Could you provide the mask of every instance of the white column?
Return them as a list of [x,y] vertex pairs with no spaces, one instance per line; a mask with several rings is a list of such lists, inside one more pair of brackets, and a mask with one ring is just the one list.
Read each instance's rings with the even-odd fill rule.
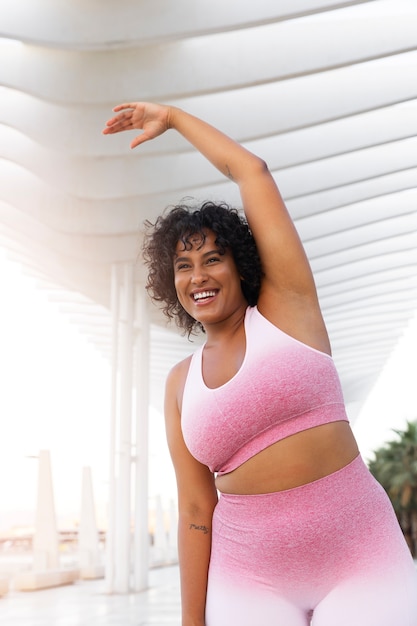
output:
[[59,566],[58,535],[55,510],[52,480],[52,475],[49,451],[44,450],[39,453],[38,485],[37,500],[36,519],[34,541],[33,569],[36,571],[43,571],[51,569],[57,569]]
[[167,562],[168,558],[168,540],[165,523],[165,517],[161,495],[157,494],[155,501],[155,518],[154,541],[154,548],[153,553],[154,563],[157,565],[161,565]]
[[117,472],[116,483],[116,513],[115,558],[116,563],[115,578],[115,591],[119,593],[128,593],[130,586],[131,554],[131,520],[132,516],[131,503],[131,475],[132,453],[132,395],[133,373],[133,346],[134,342],[133,327],[134,311],[133,288],[133,267],[132,263],[126,263],[123,267],[120,295],[120,332],[119,336],[120,354],[119,437],[116,459]]
[[115,543],[116,521],[116,442],[118,383],[119,308],[119,285],[118,266],[113,264],[111,270],[111,303],[112,325],[112,365],[111,388],[111,413],[110,436],[109,459],[109,484],[106,541],[106,558],[105,569],[106,589],[108,593],[114,592],[115,574]]
[[80,566],[82,577],[86,569],[91,571],[100,566],[99,535],[96,520],[96,516],[93,491],[91,467],[84,467],[82,475],[82,492],[80,522],[78,536],[79,568]]
[[136,460],[135,483],[135,520],[134,585],[135,592],[148,588],[149,555],[149,522],[148,499],[148,424],[150,349],[149,343],[150,323],[147,298],[143,285],[138,285],[136,293],[136,377],[135,381],[136,391]]
[[132,449],[133,354],[134,336],[133,330],[134,314],[134,279],[133,264],[127,263],[118,267],[112,267],[112,307],[113,329],[112,382],[112,406],[109,481],[109,500],[106,565],[106,586],[108,592],[128,593],[130,586],[131,556],[131,523],[132,519],[131,488]]
[[178,508],[176,503],[174,500],[170,500],[169,511],[169,524],[168,535],[169,557],[172,562],[178,560],[178,515],[177,510]]

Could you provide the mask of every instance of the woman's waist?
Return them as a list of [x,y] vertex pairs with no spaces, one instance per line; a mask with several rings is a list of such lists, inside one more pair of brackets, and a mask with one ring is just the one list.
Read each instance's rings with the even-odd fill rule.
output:
[[342,468],[353,460],[359,452],[354,436],[347,421],[337,421],[310,428],[289,436],[276,442],[257,453],[230,472],[216,476],[216,487],[220,492],[232,494],[253,494],[270,493],[294,488],[322,478]]

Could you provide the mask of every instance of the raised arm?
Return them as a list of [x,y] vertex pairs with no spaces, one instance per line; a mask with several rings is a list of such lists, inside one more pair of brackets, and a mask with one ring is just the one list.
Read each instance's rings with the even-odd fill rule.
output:
[[152,139],[171,128],[176,130],[221,172],[236,183],[239,187],[243,208],[258,247],[264,272],[264,276],[258,306],[269,319],[297,338],[325,351],[330,351],[327,335],[321,315],[313,276],[301,242],[274,180],[264,161],[224,134],[207,123],[175,107],[142,103],[127,103],[114,108],[117,115],[108,121],[104,133],[109,134],[123,130],[142,129],[143,133],[132,141],[131,147],[135,147],[147,140]]
[[181,431],[178,403],[178,389],[182,388],[181,375],[183,364],[179,364],[170,374],[167,381],[165,401],[165,411],[167,440],[174,466],[177,480],[179,513],[178,539],[181,585],[182,626],[205,626],[205,609],[208,571],[211,547],[211,531],[213,510],[217,502],[217,493],[214,482],[214,477],[207,467],[195,460],[186,448]]

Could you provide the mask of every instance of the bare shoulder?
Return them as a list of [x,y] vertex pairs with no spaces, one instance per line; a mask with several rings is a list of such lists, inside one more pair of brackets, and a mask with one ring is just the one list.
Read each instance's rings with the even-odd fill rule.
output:
[[183,393],[186,380],[192,357],[191,354],[184,359],[173,366],[169,372],[167,377],[165,395],[166,393],[166,403],[171,404],[176,403],[179,412],[181,412],[182,400]]
[[175,364],[171,369],[168,374],[167,379],[167,387],[185,386],[185,380],[186,380],[192,357],[192,354],[181,361]]
[[169,373],[166,386],[165,403],[165,419],[167,442],[176,475],[180,506],[187,508],[192,505],[193,510],[205,511],[208,509],[211,513],[217,499],[217,494],[214,481],[214,476],[207,466],[198,461],[191,453],[185,443],[181,426],[181,406],[184,387],[192,356],[189,356],[174,366]]

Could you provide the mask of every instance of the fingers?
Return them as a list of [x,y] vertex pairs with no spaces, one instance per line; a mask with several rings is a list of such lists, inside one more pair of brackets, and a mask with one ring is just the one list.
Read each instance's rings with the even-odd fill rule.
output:
[[149,140],[149,136],[148,138],[144,132],[133,139],[130,145],[130,148],[133,149],[137,147],[139,145]]
[[103,134],[112,134],[121,131],[130,129],[129,128],[129,126],[121,123],[116,118],[112,118],[106,122],[105,128],[102,131]]
[[[112,134],[127,130],[132,130],[139,127],[139,125],[134,123],[133,118],[134,111],[138,109],[137,104],[139,103],[123,103],[114,107],[113,111],[118,114],[108,120],[102,134]],[[150,139],[149,133],[144,131],[132,140],[130,147],[132,149]]]
[[144,131],[132,140],[130,147],[133,148],[162,134],[168,129],[167,116],[167,107],[140,102],[134,103],[121,103],[113,108],[115,115],[107,121],[102,134],[114,134],[126,130],[138,129]]
[[134,109],[137,103],[124,103],[122,104],[116,105],[113,109],[114,112],[116,112],[120,111],[124,109]]
[[127,111],[111,118],[106,122],[104,130],[101,132],[104,134],[109,134],[114,133],[125,130],[132,129],[133,127],[131,119],[132,117],[132,111]]
[[116,122],[116,118],[112,118],[105,122],[105,127],[102,132],[105,134],[107,133],[114,132],[114,128],[113,130],[112,128]]

